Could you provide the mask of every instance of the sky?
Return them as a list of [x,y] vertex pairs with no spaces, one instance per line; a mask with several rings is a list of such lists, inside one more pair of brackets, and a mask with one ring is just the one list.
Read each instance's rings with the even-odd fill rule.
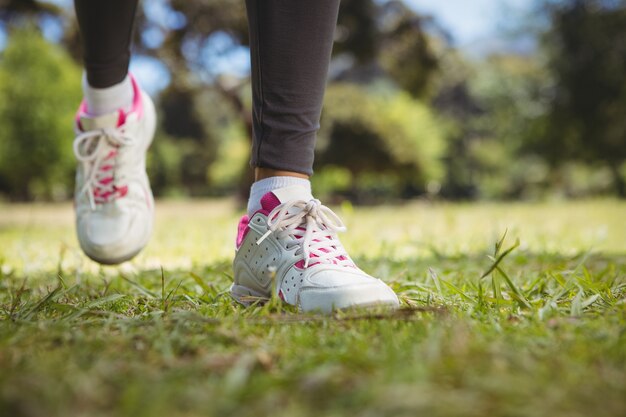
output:
[[453,37],[456,45],[463,48],[490,37],[502,29],[510,28],[515,21],[531,11],[535,2],[531,0],[404,0],[407,4],[415,10],[422,13],[432,15]]

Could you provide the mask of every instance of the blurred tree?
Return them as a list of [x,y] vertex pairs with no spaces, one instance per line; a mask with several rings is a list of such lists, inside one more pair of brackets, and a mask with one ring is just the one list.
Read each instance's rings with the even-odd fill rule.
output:
[[441,193],[444,197],[454,199],[466,199],[477,198],[479,194],[476,176],[477,162],[471,155],[470,148],[475,141],[485,134],[479,130],[473,121],[485,112],[469,85],[471,80],[474,76],[471,66],[465,62],[458,52],[449,48],[441,57],[441,65],[447,69],[437,76],[434,88],[436,92],[431,103],[434,109],[445,122],[446,136],[448,145],[444,160],[446,174],[442,186]]
[[388,92],[373,91],[354,85],[337,83],[330,86],[327,92],[326,105],[324,112],[316,162],[317,166],[339,166],[351,172],[353,191],[361,185],[361,179],[366,175],[382,175],[386,178],[393,178],[397,187],[395,194],[411,189],[415,192],[425,192],[428,186],[436,185],[441,181],[443,174],[441,158],[445,150],[445,140],[437,119],[426,105],[413,99],[405,92],[386,91]]
[[490,56],[476,67],[476,73],[469,84],[470,93],[479,104],[482,112],[473,116],[470,123],[475,133],[474,139],[468,148],[467,156],[473,160],[474,178],[480,197],[520,198],[536,192],[547,180],[547,168],[541,157],[534,150],[534,144],[545,137],[546,120],[549,109],[551,88],[550,75],[535,56],[527,56],[498,54]]
[[626,181],[621,170],[626,161],[626,0],[609,1],[595,0],[569,0],[550,7],[552,26],[544,38],[551,57],[550,68],[554,78],[554,96],[550,111],[548,140],[538,146],[553,164],[558,165],[569,159],[576,159],[587,162],[600,161],[605,162],[611,170],[618,194],[626,198]]
[[[232,134],[237,129],[226,129],[223,125],[224,120],[245,126],[250,144],[251,126],[250,108],[240,87],[248,84],[247,76],[240,78],[226,75],[216,71],[217,63],[226,55],[247,44],[248,36],[244,1],[234,0],[211,0],[193,1],[169,0],[164,3],[170,14],[169,22],[151,20],[149,12],[138,19],[138,34],[156,30],[163,35],[163,42],[156,47],[151,47],[143,36],[137,36],[138,51],[153,56],[165,63],[173,77],[170,86],[161,94],[160,101],[163,128],[172,142],[179,142],[181,151],[186,150],[181,157],[180,176],[169,176],[169,178],[180,178],[184,188],[192,194],[205,194],[209,192],[207,185],[212,182],[211,188],[221,188],[215,181],[219,178],[229,178],[233,175],[219,176],[211,166],[219,155],[227,156],[233,154],[223,149],[232,145],[234,138],[222,136]],[[247,164],[240,164],[241,159],[238,155],[234,161],[240,171],[251,172]],[[247,184],[251,181],[249,176],[243,175]]]
[[345,0],[340,3],[338,22],[336,32],[336,37],[333,52],[336,55],[346,54],[352,57],[356,63],[361,65],[368,64],[375,60],[379,53],[381,39],[378,24],[381,9],[379,4],[371,0]]
[[80,71],[67,55],[60,48],[45,41],[37,30],[30,26],[11,31],[10,41],[2,54],[0,65],[0,149],[0,190],[15,199],[65,197],[70,194],[71,177],[74,166],[71,142],[72,136],[72,117],[81,96],[80,83]]
[[48,2],[33,0],[0,0],[0,21],[7,23],[13,22],[16,20],[27,19],[41,16],[45,14],[55,16],[63,15],[63,8],[58,5]]
[[340,7],[334,53],[335,57],[344,57],[343,62],[347,61],[351,63],[337,76],[337,80],[357,82],[366,84],[382,78],[392,82],[415,97],[423,98],[429,95],[434,77],[439,69],[438,58],[432,44],[432,37],[426,33],[426,27],[435,26],[432,19],[420,16],[406,6],[404,2],[396,0],[385,1],[365,0],[343,0]]
[[407,7],[403,1],[393,0],[383,5],[382,23],[383,31],[385,35],[380,57],[381,63],[392,79],[403,89],[415,97],[427,97],[432,92],[433,78],[439,71],[439,60],[433,47],[432,36],[426,35],[425,26],[433,24],[432,20],[418,15]]

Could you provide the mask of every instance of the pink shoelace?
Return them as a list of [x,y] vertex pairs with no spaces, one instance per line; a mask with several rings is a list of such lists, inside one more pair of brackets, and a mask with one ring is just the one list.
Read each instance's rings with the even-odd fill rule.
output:
[[259,244],[271,234],[276,233],[279,240],[287,240],[287,247],[298,246],[297,254],[302,254],[304,268],[319,263],[328,263],[343,266],[355,266],[336,235],[337,233],[347,230],[340,218],[329,208],[321,204],[319,200],[315,199],[309,201],[299,200],[293,200],[282,204],[276,207],[269,213],[267,223],[269,230],[255,242]]
[[120,128],[105,128],[85,132],[80,134],[75,138],[73,146],[75,156],[79,162],[83,164],[84,180],[80,193],[87,193],[91,207],[94,211],[97,204],[103,204],[124,196],[128,193],[128,186],[121,186],[117,184],[120,179],[116,172],[116,163],[119,147],[132,144],[132,138],[126,136]]

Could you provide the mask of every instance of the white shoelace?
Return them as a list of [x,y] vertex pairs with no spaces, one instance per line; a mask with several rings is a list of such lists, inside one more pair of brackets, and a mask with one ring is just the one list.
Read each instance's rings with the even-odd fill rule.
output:
[[[299,200],[293,200],[279,205],[269,213],[267,223],[269,230],[256,241],[258,245],[272,233],[277,233],[278,239],[290,239],[287,245],[287,250],[294,245],[300,246],[296,254],[302,253],[304,257],[304,267],[308,267],[310,262],[331,263],[343,266],[353,266],[352,262],[335,233],[345,231],[346,227],[338,216],[329,208],[321,204],[319,200],[315,199],[309,201]],[[295,209],[290,214],[289,209]]]
[[73,145],[74,153],[78,161],[82,163],[85,175],[83,186],[79,193],[87,193],[91,207],[94,211],[97,203],[104,203],[116,197],[117,186],[115,172],[115,157],[119,146],[130,145],[134,140],[119,129],[111,128],[104,128],[81,133],[75,139]]

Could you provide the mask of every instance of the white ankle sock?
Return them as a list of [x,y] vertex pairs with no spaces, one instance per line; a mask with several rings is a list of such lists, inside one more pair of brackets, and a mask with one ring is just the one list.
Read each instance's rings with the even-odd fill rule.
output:
[[114,112],[119,109],[123,109],[127,111],[131,109],[133,104],[134,94],[132,83],[128,74],[123,81],[110,87],[104,88],[94,88],[89,85],[85,75],[82,83],[84,96],[87,103],[88,113],[93,116],[98,116]]
[[250,195],[247,208],[248,216],[252,216],[257,210],[261,209],[261,198],[267,193],[280,188],[296,185],[300,185],[306,188],[310,193],[311,189],[311,184],[308,179],[286,176],[276,176],[267,178],[257,181],[252,184]]

